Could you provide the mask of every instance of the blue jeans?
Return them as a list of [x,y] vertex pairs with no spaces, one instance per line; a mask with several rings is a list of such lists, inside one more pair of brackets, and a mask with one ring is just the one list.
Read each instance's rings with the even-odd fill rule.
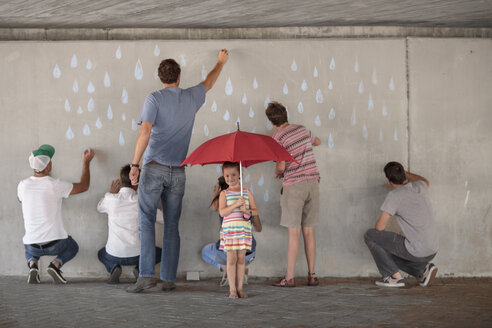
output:
[[[212,243],[204,246],[202,250],[202,257],[204,261],[216,267],[221,271],[221,265],[227,265],[227,253],[221,250],[217,249],[216,243]],[[245,260],[245,265],[248,266],[255,258],[255,252],[246,255]]]
[[[138,270],[139,262],[139,256],[129,257],[116,257],[111,255],[107,253],[105,247],[104,247],[98,251],[98,258],[104,265],[110,274],[116,266],[126,266],[135,265]],[[162,251],[160,247],[156,247],[155,250],[156,257],[155,258],[155,264],[160,263],[161,259],[161,255]]]
[[28,265],[31,260],[35,260],[37,262],[41,256],[52,255],[58,256],[54,259],[60,263],[60,267],[70,260],[75,257],[79,249],[79,246],[71,236],[68,236],[68,238],[60,240],[54,245],[47,248],[42,248],[42,249],[34,247],[28,244],[24,244],[25,248],[25,255]]
[[179,222],[182,206],[182,200],[185,189],[186,178],[184,168],[180,167],[174,167],[151,164],[146,164],[143,168],[140,177],[138,195],[139,215],[139,229],[141,242],[140,269],[140,277],[153,277],[155,274],[155,228],[156,214],[159,202],[162,202],[164,218],[164,224],[163,247],[160,272],[160,279],[164,281],[172,282],[176,280],[176,276],[180,250]]

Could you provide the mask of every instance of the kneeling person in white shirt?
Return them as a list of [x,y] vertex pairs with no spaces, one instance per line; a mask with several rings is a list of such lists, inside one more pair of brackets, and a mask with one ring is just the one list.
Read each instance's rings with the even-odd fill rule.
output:
[[[122,271],[121,266],[125,266],[136,265],[132,272],[137,280],[139,272],[140,241],[138,227],[138,205],[137,186],[132,186],[130,179],[129,180],[130,165],[126,165],[121,168],[120,173],[120,179],[112,181],[109,191],[98,204],[97,209],[100,213],[108,213],[108,239],[105,247],[98,251],[98,258],[105,266],[110,275],[107,283],[112,284],[117,284]],[[155,264],[160,263],[162,249],[156,246],[156,255]],[[159,223],[163,224],[163,216],[162,211],[158,209],[156,218]]]

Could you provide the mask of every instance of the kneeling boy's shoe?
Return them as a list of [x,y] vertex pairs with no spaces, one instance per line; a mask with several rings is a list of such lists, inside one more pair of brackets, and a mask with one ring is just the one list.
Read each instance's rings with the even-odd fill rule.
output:
[[48,274],[52,277],[54,283],[57,284],[65,284],[67,283],[66,279],[61,275],[62,271],[58,268],[52,263],[50,263],[47,270]]
[[173,282],[163,281],[162,286],[162,291],[172,291],[172,290],[176,289],[176,284]]
[[156,286],[156,281],[155,277],[138,277],[138,278],[135,284],[129,287],[126,291],[130,293],[139,293],[146,289],[148,289],[152,288]]
[[420,286],[424,287],[429,286],[431,285],[437,273],[438,269],[433,263],[428,263],[425,270],[422,278],[420,282]]
[[109,284],[117,284],[121,281],[119,279],[122,272],[122,269],[120,265],[117,265],[112,271],[110,277],[107,282]]
[[31,265],[30,268],[27,281],[29,284],[33,284],[40,283],[39,273],[39,269],[38,268],[37,263],[35,263]]
[[405,285],[404,278],[397,279],[392,277],[393,276],[388,276],[379,281],[376,281],[376,285],[382,287],[405,287]]
[[138,279],[139,275],[139,269],[140,268],[136,267],[132,270],[133,276],[134,274],[135,279]]

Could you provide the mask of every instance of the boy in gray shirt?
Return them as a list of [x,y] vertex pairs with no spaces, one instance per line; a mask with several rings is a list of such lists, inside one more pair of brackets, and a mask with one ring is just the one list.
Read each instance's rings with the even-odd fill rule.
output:
[[[429,181],[418,175],[406,172],[401,164],[397,162],[389,162],[384,169],[386,177],[394,190],[390,191],[381,207],[381,214],[374,229],[370,229],[364,234],[365,241],[370,250],[383,279],[375,283],[379,286],[390,287],[405,287],[404,280],[399,271],[404,271],[420,280],[420,286],[429,286],[432,282],[437,273],[438,268],[431,262],[438,250],[438,234],[428,194]],[[384,230],[391,216],[395,216],[405,236]]]

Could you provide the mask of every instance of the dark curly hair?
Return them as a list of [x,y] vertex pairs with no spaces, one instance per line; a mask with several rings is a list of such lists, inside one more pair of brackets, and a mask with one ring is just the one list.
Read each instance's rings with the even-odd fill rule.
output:
[[288,118],[286,109],[283,105],[279,103],[274,101],[274,102],[269,103],[267,108],[265,112],[267,117],[271,122],[272,124],[276,126],[280,126],[285,123],[288,122]]
[[158,75],[162,83],[167,84],[172,84],[177,82],[179,76],[181,71],[180,66],[174,59],[166,59],[162,61],[161,62],[158,69]]
[[405,180],[407,180],[404,168],[403,167],[400,163],[396,162],[390,162],[385,165],[384,170],[386,176],[391,183],[400,185],[404,183]]

